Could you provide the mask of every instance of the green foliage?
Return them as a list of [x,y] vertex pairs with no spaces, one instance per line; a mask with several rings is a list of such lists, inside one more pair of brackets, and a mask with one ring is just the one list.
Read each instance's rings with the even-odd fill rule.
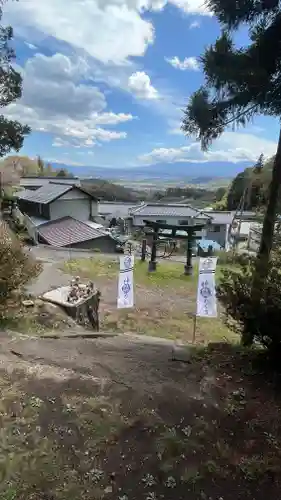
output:
[[38,171],[39,175],[43,176],[44,175],[44,171],[45,167],[44,162],[40,156],[37,157],[37,161]]
[[[205,85],[197,90],[192,96],[186,109],[183,124],[183,129],[186,134],[196,135],[201,142],[202,148],[206,149],[212,141],[218,137],[229,123],[236,125],[245,125],[257,113],[281,116],[281,88],[280,83],[281,71],[280,67],[281,53],[280,47],[281,35],[281,15],[280,6],[277,1],[269,2],[245,2],[241,0],[237,2],[230,2],[226,0],[209,0],[208,5],[218,18],[222,27],[222,33],[215,43],[206,49],[201,59],[202,64],[205,75]],[[252,43],[247,46],[236,48],[232,39],[232,30],[237,28],[244,22],[248,23],[249,33]]]
[[233,179],[226,196],[226,210],[236,210],[245,190],[247,190],[245,200],[244,210],[250,210],[261,209],[266,206],[269,197],[269,193],[274,157],[266,161],[262,167],[260,163],[260,158],[252,168],[247,168]]
[[[56,170],[52,167],[50,163],[45,163],[43,159],[39,155],[36,159],[32,159],[27,156],[11,155],[1,161],[0,166],[1,169],[5,174],[7,176],[15,166],[17,172],[19,176],[26,177],[34,176],[45,177],[73,177],[72,173],[65,169]],[[16,184],[16,181],[14,180],[13,184]]]
[[9,231],[3,222],[0,227],[0,303],[2,306],[6,304],[8,300],[11,296],[14,290],[18,289],[24,285],[38,273],[38,266],[26,255],[18,239],[9,233]]
[[73,174],[69,173],[67,169],[63,168],[59,170],[56,173],[56,177],[61,178],[73,177],[74,178]]
[[272,254],[266,278],[263,282],[263,286],[255,300],[252,293],[253,278],[255,273],[255,259],[246,256],[242,256],[239,263],[239,267],[233,269],[229,268],[221,271],[221,278],[219,286],[217,288],[217,295],[226,312],[226,320],[228,325],[235,331],[242,335],[242,340],[246,345],[249,339],[260,343],[269,350],[270,354],[280,356],[281,352],[281,332],[280,328],[281,306],[281,279],[280,262],[281,254],[280,249]]
[[97,198],[101,200],[112,201],[135,202],[143,200],[146,194],[140,191],[135,191],[131,189],[123,187],[123,186],[106,181],[102,179],[92,179],[91,182],[82,183],[82,187],[91,194]]
[[[280,1],[274,0],[265,1],[261,0],[239,0],[235,1],[223,0],[208,0],[207,3],[212,12],[216,15],[221,25],[222,32],[213,45],[207,48],[202,56],[201,61],[205,75],[205,85],[200,88],[192,95],[185,112],[182,128],[187,135],[195,135],[201,142],[202,149],[206,150],[213,140],[220,136],[228,125],[239,126],[245,126],[256,114],[260,114],[281,117],[281,6]],[[257,289],[257,276],[266,276],[273,240],[275,220],[278,204],[278,199],[281,180],[281,133],[280,133],[277,151],[273,166],[272,179],[264,221],[258,258],[256,262],[256,276],[252,287]],[[246,23],[251,44],[236,48],[233,39],[233,31]],[[257,174],[262,168],[262,157],[259,165],[256,169]]]
[[232,266],[240,263],[241,261],[241,254],[239,254],[233,251],[226,252],[225,250],[220,250],[222,251],[218,251],[214,252],[214,256],[218,258],[218,264],[222,266]]
[[[13,68],[12,64],[15,58],[14,50],[10,47],[10,43],[13,37],[13,31],[11,27],[6,27],[0,26],[0,106],[2,109],[21,97],[22,93],[22,76]],[[0,156],[5,156],[12,149],[19,151],[23,144],[24,137],[30,133],[30,129],[27,125],[22,125],[17,121],[8,120],[4,115],[0,115]],[[0,21],[2,17],[2,6],[4,2],[3,0],[0,4]]]

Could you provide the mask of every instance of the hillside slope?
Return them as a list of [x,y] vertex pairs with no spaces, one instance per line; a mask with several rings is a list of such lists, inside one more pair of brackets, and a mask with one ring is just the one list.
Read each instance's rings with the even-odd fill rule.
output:
[[[274,158],[273,157],[266,161],[262,168],[257,170],[254,166],[246,169],[235,177],[231,183],[224,197],[215,207],[224,210],[236,210],[243,195],[245,189],[248,188],[245,201],[244,210],[250,210],[261,209],[266,205],[268,197],[269,186],[271,181],[272,169]],[[280,202],[281,200],[281,194],[280,196]]]

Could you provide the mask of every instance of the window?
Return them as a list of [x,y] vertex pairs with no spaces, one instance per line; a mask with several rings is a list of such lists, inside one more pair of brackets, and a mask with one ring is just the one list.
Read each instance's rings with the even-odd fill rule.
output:
[[189,220],[187,219],[182,219],[178,221],[178,225],[189,225]]
[[220,225],[213,225],[212,228],[212,232],[220,232]]
[[167,224],[167,220],[163,219],[158,219],[154,222],[165,224]]

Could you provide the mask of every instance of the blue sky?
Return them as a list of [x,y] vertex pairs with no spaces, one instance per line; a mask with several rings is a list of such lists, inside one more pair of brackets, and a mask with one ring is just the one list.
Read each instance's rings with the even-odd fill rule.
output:
[[[29,124],[33,131],[20,153],[32,156],[40,155],[45,159],[68,164],[119,167],[129,167],[167,163],[183,162],[234,161],[255,161],[261,152],[270,157],[275,151],[279,125],[276,119],[258,117],[247,128],[236,131],[228,130],[213,145],[208,153],[203,153],[193,138],[185,138],[180,129],[182,110],[190,95],[204,81],[198,60],[206,45],[212,43],[219,34],[218,22],[205,8],[202,0],[47,0],[22,0],[8,3],[5,7],[3,21],[14,26],[17,66],[24,78],[23,98],[5,110],[8,116]],[[236,35],[237,44],[247,43],[247,34],[244,30]]]

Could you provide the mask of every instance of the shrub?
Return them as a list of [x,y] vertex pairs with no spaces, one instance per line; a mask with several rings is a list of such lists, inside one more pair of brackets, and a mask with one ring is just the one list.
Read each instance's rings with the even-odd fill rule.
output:
[[268,274],[263,288],[257,291],[256,297],[252,297],[252,286],[255,263],[255,259],[244,255],[243,259],[235,269],[227,268],[222,271],[221,281],[217,289],[217,295],[225,310],[227,324],[233,329],[241,334],[243,343],[248,344],[255,341],[261,344],[269,350],[271,355],[276,354],[278,358],[281,354],[281,271],[280,267],[281,251],[272,253]]
[[13,291],[18,289],[27,283],[32,278],[37,275],[40,266],[33,261],[30,256],[26,255],[20,242],[15,236],[11,234],[4,222],[0,226],[0,304],[4,305],[11,296]]
[[223,265],[232,265],[239,264],[245,260],[245,254],[239,254],[234,251],[230,251],[220,250],[221,251],[216,251],[214,252],[214,256],[218,257],[218,264]]

